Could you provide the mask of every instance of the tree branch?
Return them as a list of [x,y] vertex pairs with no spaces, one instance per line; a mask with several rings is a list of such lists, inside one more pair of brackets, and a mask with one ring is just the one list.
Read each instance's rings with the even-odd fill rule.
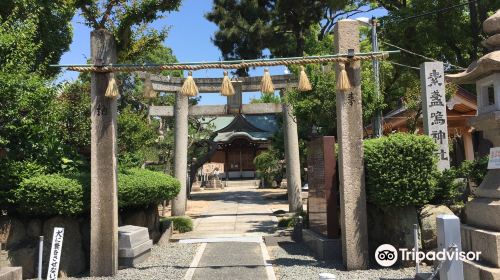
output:
[[92,15],[92,13],[89,9],[89,8],[84,4],[80,6],[80,10],[81,9],[83,14],[86,19],[90,24],[92,28],[97,29],[99,29],[99,24],[97,21],[96,17]]
[[103,28],[104,28],[105,24],[109,17],[111,13],[113,7],[117,4],[118,0],[110,0],[107,5],[106,9],[99,24],[100,27]]

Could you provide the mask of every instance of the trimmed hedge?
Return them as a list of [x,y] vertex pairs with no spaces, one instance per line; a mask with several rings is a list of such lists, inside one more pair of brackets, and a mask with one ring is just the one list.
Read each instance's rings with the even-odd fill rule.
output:
[[[15,204],[19,213],[31,216],[67,215],[68,216],[80,214],[88,210],[90,205],[89,201],[90,191],[90,174],[79,174],[68,178],[58,174],[52,174],[50,175],[39,175],[23,180],[19,187],[12,191]],[[118,203],[120,208],[141,207],[159,203],[164,200],[169,200],[175,196],[180,191],[180,183],[174,178],[163,173],[151,171],[143,169],[131,169],[122,171],[118,175]]]
[[159,204],[164,200],[168,200],[176,196],[180,190],[180,182],[174,178],[163,173],[142,169],[135,168],[133,169],[129,169],[118,174],[118,189],[119,207],[122,208],[143,206],[153,204]]
[[398,133],[385,137],[363,141],[364,145],[367,198],[369,202],[383,208],[389,206],[406,206],[410,205],[419,206],[426,204],[434,197],[439,172],[437,168],[437,147],[432,138],[424,135],[417,135],[411,134]]
[[83,196],[83,189],[81,184],[77,180],[63,177],[57,174],[41,175],[23,180],[19,187],[14,190],[14,198],[18,206],[17,211],[24,214],[35,215],[73,215],[81,213],[84,209]]

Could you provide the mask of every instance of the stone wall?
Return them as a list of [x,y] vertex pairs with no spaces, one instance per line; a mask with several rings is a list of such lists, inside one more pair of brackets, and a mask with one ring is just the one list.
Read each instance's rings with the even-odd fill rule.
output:
[[[0,242],[1,246],[0,255],[0,263],[3,266],[23,266],[23,278],[31,278],[35,277],[37,273],[39,236],[44,235],[43,270],[42,275],[46,275],[47,263],[50,253],[53,230],[54,227],[64,227],[65,231],[60,268],[61,273],[70,276],[80,275],[88,271],[89,267],[90,243],[90,223],[89,216],[71,217],[57,216],[43,219],[35,218],[23,218],[4,216],[0,216]],[[131,209],[119,212],[119,217],[120,225],[133,225],[147,227],[149,231],[150,237],[155,243],[160,239],[161,235],[158,211],[156,206],[152,206],[144,209]]]
[[398,248],[406,248],[411,250],[414,246],[414,224],[419,225],[419,248],[425,251],[435,250],[437,247],[437,234],[436,217],[440,214],[454,214],[449,208],[443,205],[425,205],[419,209],[413,206],[399,207],[388,207],[385,209],[380,209],[372,204],[368,204],[368,218],[370,257],[372,257],[377,247],[383,244],[390,244]]

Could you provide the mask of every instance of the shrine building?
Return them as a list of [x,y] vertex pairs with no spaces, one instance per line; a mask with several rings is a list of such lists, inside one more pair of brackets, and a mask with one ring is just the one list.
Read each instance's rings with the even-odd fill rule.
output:
[[215,132],[217,134],[213,140],[217,145],[217,150],[211,157],[209,162],[216,163],[224,163],[224,170],[220,173],[220,177],[226,179],[252,179],[256,177],[255,166],[253,162],[255,157],[260,153],[269,149],[272,137],[278,129],[277,114],[250,115],[238,114],[234,116],[221,116],[214,120]]
[[[452,165],[457,166],[464,160],[473,160],[477,157],[488,155],[491,144],[487,140],[483,139],[482,133],[469,124],[469,119],[476,117],[477,107],[477,103],[475,95],[458,86],[456,93],[446,102],[448,133],[450,140],[450,145],[453,145],[450,153]],[[407,126],[408,120],[414,116],[413,112],[403,106],[384,115],[383,133],[385,135],[396,132],[409,132]],[[419,116],[418,123],[418,134],[423,134],[423,129],[422,116]],[[372,135],[372,126],[365,127],[365,137]]]

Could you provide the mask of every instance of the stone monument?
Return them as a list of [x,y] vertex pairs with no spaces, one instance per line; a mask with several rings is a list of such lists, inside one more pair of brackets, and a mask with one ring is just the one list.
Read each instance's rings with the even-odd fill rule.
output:
[[338,191],[338,187],[336,177],[335,139],[335,137],[329,136],[312,139],[308,146],[308,156],[307,160],[308,166],[308,177],[309,191],[308,200],[309,228],[315,232],[323,235],[329,238],[340,238]]
[[336,171],[335,142],[335,138],[331,136],[317,137],[309,142],[307,159],[308,167],[308,179],[309,188],[308,201],[309,229],[302,230],[302,240],[315,254],[319,259],[340,259],[341,245],[340,236],[339,213],[339,198]]
[[[479,187],[475,198],[467,203],[465,208],[466,218],[466,225],[461,226],[463,251],[481,251],[480,260],[476,262],[464,261],[464,278],[469,280],[490,279],[500,279],[500,169],[491,169],[488,173]],[[490,36],[482,44],[492,51],[470,65],[467,70],[461,73],[447,76],[449,81],[461,84],[476,84],[478,107],[478,116],[471,120],[471,125],[483,132],[485,138],[493,143],[494,147],[500,147],[500,13],[500,9],[483,23],[484,32]]]

